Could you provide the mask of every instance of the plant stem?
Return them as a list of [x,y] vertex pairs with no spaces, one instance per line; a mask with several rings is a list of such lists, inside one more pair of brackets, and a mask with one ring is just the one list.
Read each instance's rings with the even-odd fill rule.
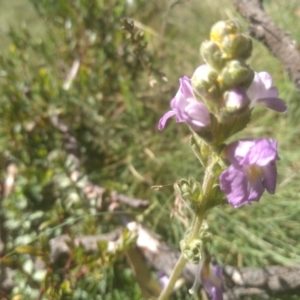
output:
[[182,270],[185,265],[186,261],[185,257],[181,254],[179,259],[176,264],[173,270],[168,283],[166,287],[164,288],[159,297],[158,300],[164,300],[168,299],[169,295],[170,295],[177,280]]
[[[172,291],[177,279],[179,276],[186,263],[186,258],[185,258],[182,253],[174,268],[171,275],[168,283],[166,287],[165,287],[157,300],[167,300]],[[192,224],[192,229],[189,237],[187,242],[189,243],[197,237],[199,233],[202,223],[204,216],[204,212],[203,214],[195,215]]]

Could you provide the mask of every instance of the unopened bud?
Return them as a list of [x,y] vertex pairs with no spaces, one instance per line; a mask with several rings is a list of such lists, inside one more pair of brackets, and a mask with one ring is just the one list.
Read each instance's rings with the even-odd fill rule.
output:
[[210,100],[215,100],[213,101],[217,102],[221,95],[221,94],[217,80],[218,76],[218,74],[212,69],[207,65],[203,65],[203,66],[198,67],[194,73],[191,79],[193,89],[194,89],[195,93],[202,97],[206,103],[209,109],[213,111],[212,106],[213,103],[210,103]]
[[210,33],[210,37],[212,41],[215,41],[221,43],[222,40],[226,35],[240,33],[241,29],[240,23],[236,20],[229,20],[225,21],[220,21],[218,22],[214,25],[213,26]]
[[195,264],[199,263],[200,259],[201,259],[201,255],[203,247],[203,243],[200,239],[196,239],[187,244],[185,240],[183,240],[180,242],[180,246],[182,253],[186,259],[190,262]]
[[202,197],[202,188],[200,183],[198,182],[193,178],[189,178],[188,180],[184,179],[182,179],[175,183],[174,188],[177,194],[179,194],[181,197],[185,202],[190,209],[196,213],[200,209],[201,205]]
[[220,48],[216,42],[212,41],[204,41],[201,45],[200,49],[200,53],[205,62],[210,66],[216,70],[220,70],[224,67],[225,62],[222,57],[222,52]]
[[190,198],[190,186],[188,180],[182,179],[181,180],[175,183],[174,188],[177,193],[178,194],[185,200],[189,198]]
[[225,90],[238,86],[247,87],[252,83],[254,77],[254,73],[252,69],[247,66],[243,61],[239,60],[230,60],[226,65],[218,79],[224,91]]
[[246,59],[250,57],[251,56],[252,48],[252,42],[251,38],[243,34],[229,34],[224,37],[222,41],[222,49],[226,54],[226,58],[235,58]]

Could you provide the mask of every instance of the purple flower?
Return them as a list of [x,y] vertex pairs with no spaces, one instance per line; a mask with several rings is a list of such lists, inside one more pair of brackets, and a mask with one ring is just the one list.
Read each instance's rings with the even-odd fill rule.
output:
[[255,76],[250,86],[246,91],[248,96],[251,101],[250,107],[253,107],[258,104],[262,103],[267,107],[278,112],[286,112],[287,108],[286,104],[282,99],[278,98],[278,89],[273,85],[273,81],[271,75],[266,72],[261,72],[259,73],[255,72]]
[[180,83],[180,87],[175,97],[171,101],[170,105],[172,109],[165,114],[160,120],[158,126],[158,130],[163,130],[168,119],[175,115],[177,122],[186,122],[193,130],[197,131],[210,124],[210,119],[209,112],[207,108],[204,104],[197,101],[193,92],[190,79],[186,76],[179,79]]
[[204,265],[201,270],[200,277],[202,284],[207,292],[210,294],[212,300],[223,300],[223,289],[222,273],[222,269],[220,266],[216,265],[212,266],[210,263],[208,266],[205,266],[205,262]]
[[271,194],[275,193],[277,176],[276,162],[279,158],[277,152],[277,141],[271,140],[262,139],[248,139],[237,141],[228,145],[225,149],[225,154],[227,159],[231,164],[220,176],[220,182],[221,190],[225,192],[229,203],[234,207],[238,207],[245,204],[249,204],[253,201],[258,201],[263,193],[265,189]]
[[223,293],[224,289],[222,275],[222,268],[218,265],[212,265],[210,262],[211,257],[207,256],[203,261],[200,261],[197,272],[197,275],[194,282],[193,286],[190,290],[190,293],[194,293],[195,290],[197,286],[199,279],[202,283],[202,284],[205,289],[209,294],[212,300],[223,300]]
[[168,285],[169,281],[169,277],[161,270],[159,270],[157,274],[159,283],[160,285],[163,289]]

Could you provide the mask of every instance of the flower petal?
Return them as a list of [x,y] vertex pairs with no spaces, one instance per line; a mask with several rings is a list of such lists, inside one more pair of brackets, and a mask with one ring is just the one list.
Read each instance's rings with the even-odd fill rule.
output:
[[266,72],[262,72],[258,73],[255,72],[254,80],[249,87],[246,92],[251,101],[250,107],[253,107],[261,103],[262,104],[271,109],[282,113],[287,111],[287,107],[285,102],[282,99],[278,98],[278,90],[276,87],[272,86],[273,82],[271,75]]
[[230,144],[225,148],[224,153],[231,164],[220,176],[220,184],[221,190],[225,192],[228,201],[233,207],[238,207],[244,204],[249,204],[253,201],[258,201],[263,193],[265,189],[271,194],[275,192],[277,176],[276,162],[279,158],[277,151],[277,141],[265,139],[261,138],[262,139],[247,139],[234,142]]
[[163,289],[168,285],[169,281],[169,277],[161,270],[159,270],[157,274],[158,280],[160,285]]
[[266,93],[266,88],[264,84],[260,78],[259,74],[255,72],[255,75],[253,80],[246,92],[250,100],[253,101],[262,97],[265,98],[269,96]]
[[248,196],[247,203],[250,204],[251,204],[252,201],[259,201],[260,198],[265,190],[262,184],[262,177],[260,176],[255,177],[257,178],[253,178],[251,179],[253,180],[249,181],[248,188]]
[[265,72],[261,72],[257,73],[259,77],[259,78],[263,83],[264,84],[266,89],[270,89],[271,88],[273,84],[273,80],[271,75],[269,73]]
[[248,180],[247,176],[242,169],[236,168],[234,166],[230,166],[230,167],[221,173],[220,178],[220,184],[221,190],[225,192],[229,203],[234,207],[238,207],[244,204],[248,203],[248,195],[249,197],[248,188]]
[[188,77],[184,76],[184,77],[179,79],[180,83],[180,87],[175,96],[171,101],[170,105],[172,110],[168,112],[159,120],[158,129],[161,130],[163,129],[166,123],[167,119],[176,114],[176,122],[186,122],[193,130],[197,131],[210,124],[210,117],[209,112],[205,104],[198,102],[195,96],[192,88],[191,81]]
[[227,146],[224,151],[226,156],[226,157],[231,164],[241,166],[241,162],[247,154],[253,145],[255,145],[255,140],[253,139],[248,139],[246,140],[240,140],[232,143]]
[[163,115],[163,116],[160,120],[158,124],[158,128],[161,132],[163,130],[168,119],[173,116],[176,115],[176,112],[172,110],[170,111],[169,111]]
[[283,113],[287,112],[287,106],[285,101],[279,98],[262,98],[255,101],[257,102],[255,103],[259,104],[263,104],[267,107],[273,110],[278,112]]
[[187,120],[191,120],[188,122],[191,127],[196,131],[210,124],[210,119],[209,112],[206,106],[202,103],[196,101],[192,103],[191,103],[186,107],[184,111],[187,117]]
[[[255,73],[254,78],[250,86],[246,91],[248,96],[251,100],[251,101],[255,101],[258,99],[263,98],[276,97],[278,96],[278,91],[277,89],[273,89],[272,86],[269,86],[270,83],[272,83],[272,79],[271,75],[265,72],[261,72],[266,74],[263,76],[266,77],[263,81],[259,73]],[[266,73],[267,74],[269,75],[267,77]]]
[[201,266],[200,277],[202,284],[205,289],[210,295],[212,300],[223,300],[223,293],[224,287],[223,289],[222,273],[222,269],[220,266],[216,265],[206,264],[206,262],[200,262]]
[[241,165],[256,165],[262,167],[279,158],[277,154],[277,142],[273,140],[261,139],[257,139],[252,147],[250,147],[247,153],[244,158],[240,161]]
[[180,87],[175,96],[171,101],[170,105],[173,110],[181,110],[185,108],[187,101],[185,101],[189,98],[195,99],[196,100],[193,92],[190,79],[188,77],[184,76],[184,77],[179,79],[180,85]]
[[182,77],[184,78],[180,78],[181,89],[180,87],[181,92],[184,96],[186,98],[195,98],[191,84],[191,79],[186,76]]
[[277,173],[277,168],[275,163],[273,162],[263,168],[264,176],[262,183],[264,187],[270,194],[274,194],[276,189]]

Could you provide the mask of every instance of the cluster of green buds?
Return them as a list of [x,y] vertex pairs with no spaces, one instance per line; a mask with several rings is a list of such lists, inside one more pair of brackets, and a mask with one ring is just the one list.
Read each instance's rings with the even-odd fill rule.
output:
[[[220,21],[213,26],[210,33],[210,40],[203,42],[200,48],[200,53],[206,64],[198,68],[191,79],[193,89],[196,94],[207,106],[209,110],[217,119],[218,123],[226,123],[234,117],[246,114],[249,110],[249,106],[250,102],[244,91],[249,87],[253,80],[254,76],[254,71],[246,64],[245,60],[250,57],[252,49],[252,40],[241,32],[241,27],[238,21],[232,20]],[[231,91],[241,94],[241,101],[237,100],[230,95]]]

